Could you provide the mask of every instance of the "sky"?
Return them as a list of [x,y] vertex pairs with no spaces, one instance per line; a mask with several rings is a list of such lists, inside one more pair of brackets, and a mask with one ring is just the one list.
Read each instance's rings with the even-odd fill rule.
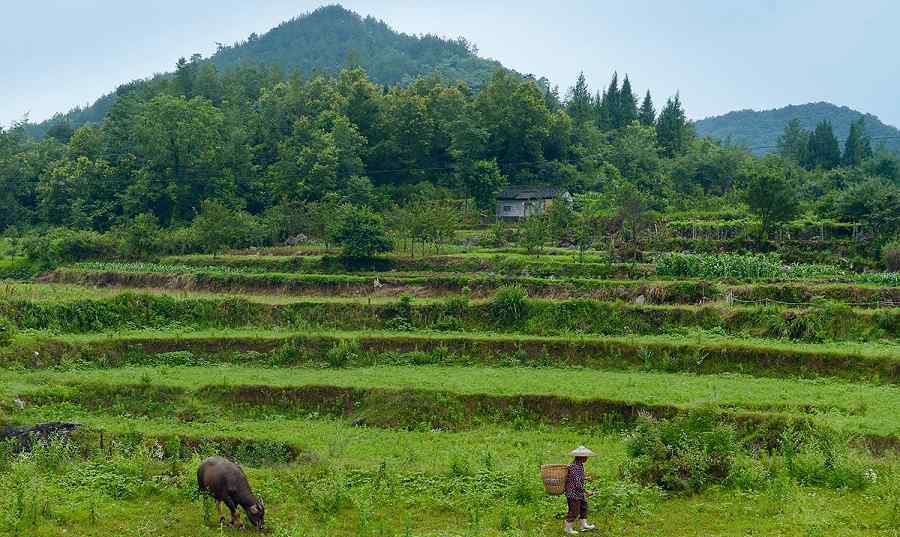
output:
[[[651,90],[657,105],[678,91],[690,117],[697,119],[740,109],[768,109],[823,100],[878,115],[885,122],[900,127],[900,62],[897,57],[900,2],[889,0],[801,0],[559,1],[386,0],[374,1],[343,0],[342,5],[361,14],[382,19],[395,29],[410,34],[431,33],[448,37],[462,36],[477,45],[480,53],[520,72],[546,76],[564,92],[583,70],[592,88],[605,87],[613,71],[628,75],[637,91]],[[0,125],[7,126],[26,115],[37,122],[78,105],[87,105],[124,82],[172,70],[178,58],[197,52],[208,57],[219,43],[231,44],[319,6],[323,2],[299,0],[1,0],[4,25],[0,31]]]

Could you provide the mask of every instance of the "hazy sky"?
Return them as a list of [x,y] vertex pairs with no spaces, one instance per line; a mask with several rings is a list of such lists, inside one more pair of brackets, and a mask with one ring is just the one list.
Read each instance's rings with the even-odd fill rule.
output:
[[[402,0],[365,1],[345,0],[342,5],[364,15],[370,14],[407,33],[433,33],[450,37],[463,36],[477,45],[483,54],[521,72],[547,76],[564,91],[583,69],[593,88],[606,84],[613,70],[629,74],[637,90],[651,89],[658,104],[678,89],[691,117],[698,118],[744,108],[762,109],[823,100],[876,114],[887,123],[900,126],[900,65],[897,32],[900,28],[900,2],[888,0],[797,0],[567,1],[424,1]],[[7,125],[28,113],[35,122],[80,104],[87,104],[123,82],[171,70],[178,58],[198,52],[208,57],[217,42],[231,43],[253,32],[262,33],[283,20],[318,7],[322,2],[297,0],[1,0],[4,25],[0,33],[0,125]]]

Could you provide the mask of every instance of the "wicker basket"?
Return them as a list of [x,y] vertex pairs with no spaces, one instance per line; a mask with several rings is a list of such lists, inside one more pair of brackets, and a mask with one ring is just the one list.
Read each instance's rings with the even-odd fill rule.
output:
[[549,464],[541,466],[540,471],[542,480],[547,493],[554,496],[558,496],[564,494],[568,470],[568,465],[562,464]]

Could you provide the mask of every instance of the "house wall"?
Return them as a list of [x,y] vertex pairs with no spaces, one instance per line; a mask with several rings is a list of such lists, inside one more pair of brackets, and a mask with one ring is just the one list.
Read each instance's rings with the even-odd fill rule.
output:
[[497,209],[496,213],[498,218],[520,218],[525,216],[525,202],[517,200],[499,200],[497,204]]

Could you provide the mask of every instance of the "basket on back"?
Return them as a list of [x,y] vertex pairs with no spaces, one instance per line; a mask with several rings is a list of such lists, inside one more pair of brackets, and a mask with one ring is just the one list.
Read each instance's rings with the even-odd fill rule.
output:
[[541,476],[546,492],[551,495],[558,496],[564,494],[568,470],[568,465],[564,464],[547,464],[541,466],[540,470]]

